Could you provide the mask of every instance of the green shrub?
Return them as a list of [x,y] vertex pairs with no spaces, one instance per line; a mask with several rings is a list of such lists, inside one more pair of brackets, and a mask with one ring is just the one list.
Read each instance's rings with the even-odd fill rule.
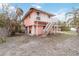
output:
[[2,43],[6,42],[6,39],[4,38],[0,38],[0,43]]
[[5,22],[2,20],[0,20],[0,27],[4,27],[5,26]]
[[70,31],[70,28],[66,26],[61,26],[61,31]]

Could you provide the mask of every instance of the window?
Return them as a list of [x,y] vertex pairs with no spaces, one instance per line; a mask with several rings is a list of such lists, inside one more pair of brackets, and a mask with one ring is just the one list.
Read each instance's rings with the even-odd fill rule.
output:
[[40,20],[39,14],[41,13],[37,12],[37,16],[36,19],[39,20]]
[[40,20],[40,17],[36,17],[37,20]]
[[45,26],[43,26],[43,29],[45,29]]
[[38,17],[40,13],[38,11],[37,13]]
[[50,18],[50,16],[47,17]]
[[30,19],[30,14],[29,17]]

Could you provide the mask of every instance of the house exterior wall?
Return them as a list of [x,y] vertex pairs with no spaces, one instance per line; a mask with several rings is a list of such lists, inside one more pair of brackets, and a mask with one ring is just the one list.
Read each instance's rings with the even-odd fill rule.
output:
[[41,13],[40,14],[41,21],[47,22],[51,22],[51,20],[48,15]]
[[[47,14],[40,12],[40,15],[39,13],[40,20],[38,21],[47,22],[51,22],[51,20]],[[36,17],[38,17],[38,16],[36,12],[38,11],[33,11],[30,16],[32,21],[37,21]]]
[[43,26],[36,26],[36,35],[40,35],[43,34]]
[[34,22],[32,20],[32,18],[31,20],[28,16],[26,19],[25,17],[24,24],[26,26],[30,26],[34,25]]
[[32,29],[32,35],[35,35],[36,34],[35,27],[33,24]]
[[[29,26],[34,25],[34,21],[38,21],[37,19],[36,19],[38,16],[36,12],[38,11],[32,11],[28,17],[26,19],[25,17],[24,24],[25,26]],[[47,14],[45,14],[41,12],[40,12],[39,16],[40,18],[39,22],[40,21],[43,22],[51,22],[52,21]]]
[[[38,17],[37,12],[38,11],[32,11],[29,15],[29,16],[25,18],[24,23],[25,26],[28,27],[28,32],[29,32],[29,26],[33,27],[31,29],[31,34],[34,35],[40,35],[44,33],[43,30],[43,26],[40,26],[42,25],[46,25],[47,23],[52,21],[47,14],[40,12],[39,14],[40,20],[38,20],[42,22],[40,23],[41,22],[36,23],[38,22],[35,23],[35,21],[39,21],[35,18]],[[51,29],[51,34],[53,32]],[[54,20],[54,19],[53,18],[53,20]],[[40,25],[39,25],[39,24],[40,24]],[[29,33],[28,33],[28,34],[29,34]]]

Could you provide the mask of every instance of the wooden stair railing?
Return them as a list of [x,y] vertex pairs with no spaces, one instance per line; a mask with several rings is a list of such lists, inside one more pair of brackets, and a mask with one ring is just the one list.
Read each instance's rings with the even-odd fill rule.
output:
[[48,23],[44,29],[43,32],[44,30],[44,34],[47,34],[45,35],[49,34],[50,30],[51,31],[53,25],[54,27],[54,23],[52,22],[50,23]]

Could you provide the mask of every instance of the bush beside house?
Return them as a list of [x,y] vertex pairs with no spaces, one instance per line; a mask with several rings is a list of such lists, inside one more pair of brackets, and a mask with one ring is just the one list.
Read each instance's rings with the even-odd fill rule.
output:
[[66,26],[61,26],[60,29],[61,27],[61,31],[70,31],[70,28]]

